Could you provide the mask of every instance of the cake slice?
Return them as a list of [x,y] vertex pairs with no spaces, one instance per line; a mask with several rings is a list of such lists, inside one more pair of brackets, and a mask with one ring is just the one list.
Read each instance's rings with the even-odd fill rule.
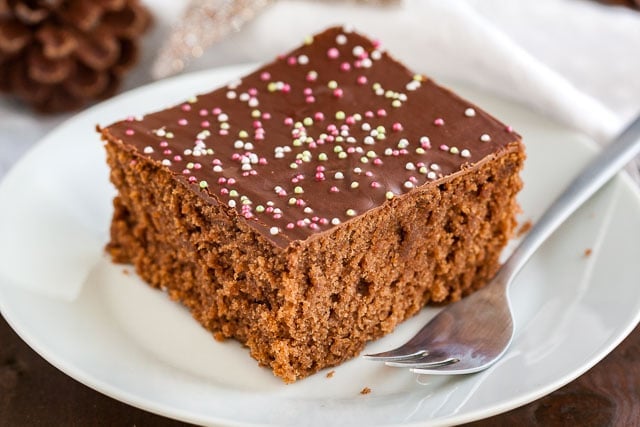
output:
[[525,156],[519,135],[490,115],[427,78],[413,73],[383,51],[377,42],[338,26],[306,39],[302,46],[232,83],[168,109],[100,128],[116,193],[108,250],[115,262],[132,263],[143,279],[188,307],[196,319],[219,339],[234,338],[245,344],[254,358],[288,383],[358,355],[367,342],[388,333],[427,304],[454,301],[482,286],[497,271],[499,254],[514,231],[521,169]]

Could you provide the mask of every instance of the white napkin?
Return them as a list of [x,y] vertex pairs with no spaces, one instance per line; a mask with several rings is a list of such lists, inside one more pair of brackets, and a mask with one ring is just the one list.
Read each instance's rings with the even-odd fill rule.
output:
[[[387,7],[368,6],[352,2],[296,0],[279,0],[236,34],[206,51],[204,56],[190,63],[185,72],[225,65],[266,61],[294,46],[307,35],[337,24],[351,24],[357,29],[381,40],[386,48],[416,71],[441,79],[474,85],[524,104],[604,143],[640,110],[640,13],[620,8],[606,7],[588,0],[538,0],[534,2],[511,2],[500,0],[404,0],[400,5]],[[17,271],[36,255],[59,251],[65,228],[73,221],[72,217],[63,224],[54,224],[36,240],[18,242],[21,233],[7,233],[0,237],[0,253],[11,253],[13,259],[23,259],[26,263],[0,263],[0,277],[23,278],[11,281],[22,287],[67,299],[73,299],[93,265],[99,260],[103,242],[95,242],[94,236],[79,237],[80,245],[68,245],[58,259],[78,263],[72,268],[62,268],[26,276]],[[43,119],[9,101],[0,100],[0,179],[25,151],[67,116]],[[142,63],[127,79],[127,89],[150,81],[150,70],[156,51],[169,34],[170,26],[180,15],[184,2],[157,0],[147,3],[156,16],[156,26],[145,42]],[[33,209],[43,209],[46,198]],[[99,144],[97,136],[86,144]],[[83,243],[92,246],[83,250]]]

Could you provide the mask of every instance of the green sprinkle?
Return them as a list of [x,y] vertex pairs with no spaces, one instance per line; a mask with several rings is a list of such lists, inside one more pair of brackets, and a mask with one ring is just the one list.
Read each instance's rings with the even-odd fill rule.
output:
[[203,181],[205,180],[201,181],[200,180],[199,187],[203,189],[208,187],[208,185],[207,181]]
[[326,153],[320,153],[318,156],[318,160],[323,161],[327,161],[328,159],[328,157]]

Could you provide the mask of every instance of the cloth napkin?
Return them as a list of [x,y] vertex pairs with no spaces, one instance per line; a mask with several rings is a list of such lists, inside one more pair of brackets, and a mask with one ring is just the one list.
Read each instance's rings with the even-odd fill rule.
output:
[[[278,0],[235,34],[205,51],[204,55],[190,63],[184,72],[234,64],[266,61],[296,45],[307,35],[337,24],[350,24],[356,29],[381,40],[385,48],[416,71],[440,79],[462,82],[519,102],[604,144],[640,111],[640,13],[628,9],[607,6],[588,0],[539,0],[532,2],[493,0],[405,0],[392,6],[377,6],[347,1]],[[5,99],[0,99],[0,180],[24,152],[69,115],[44,118],[35,116],[27,109]],[[93,250],[92,256],[71,254],[67,259],[82,260],[64,276],[64,269],[57,269],[53,277],[45,265],[33,270],[19,285],[65,299],[73,299],[79,291],[86,276],[99,258],[100,250]],[[151,81],[151,70],[157,51],[170,34],[171,27],[180,16],[186,2],[156,0],[147,4],[156,16],[156,25],[144,43],[141,64],[127,79],[125,89],[133,88]],[[0,254],[19,249],[27,259],[34,253],[58,250],[60,239],[70,239],[52,232],[33,242],[21,242],[18,247],[9,239],[0,239]],[[95,236],[79,236],[77,242],[69,242],[68,251],[81,251],[84,242],[95,241]],[[21,275],[16,266],[0,264],[0,277]]]

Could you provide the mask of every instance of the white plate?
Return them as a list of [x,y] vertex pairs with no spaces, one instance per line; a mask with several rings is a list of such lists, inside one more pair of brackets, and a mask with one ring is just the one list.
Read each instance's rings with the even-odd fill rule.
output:
[[[537,399],[577,377],[609,353],[637,324],[640,314],[640,193],[626,175],[616,178],[551,238],[522,272],[513,291],[518,333],[507,355],[492,368],[476,375],[452,377],[423,377],[357,358],[336,368],[333,378],[328,378],[325,371],[292,385],[284,385],[266,369],[258,367],[247,351],[234,341],[216,342],[181,307],[140,281],[127,267],[112,264],[100,253],[107,237],[113,190],[108,183],[103,150],[93,127],[122,117],[154,110],[215,87],[248,70],[246,66],[204,72],[163,81],[114,98],[71,119],[43,140],[15,167],[0,186],[0,310],[10,324],[28,344],[59,369],[96,390],[149,411],[198,424],[265,425],[352,425],[379,425],[454,424],[490,416]],[[524,174],[525,186],[520,198],[523,209],[522,221],[535,219],[564,184],[596,151],[590,140],[513,104],[467,89],[458,90],[510,124],[525,136],[529,156]],[[372,353],[398,345],[414,333],[437,310],[431,307],[399,327],[394,333],[369,345],[366,350]],[[371,394],[359,394],[364,387],[370,387]]]

